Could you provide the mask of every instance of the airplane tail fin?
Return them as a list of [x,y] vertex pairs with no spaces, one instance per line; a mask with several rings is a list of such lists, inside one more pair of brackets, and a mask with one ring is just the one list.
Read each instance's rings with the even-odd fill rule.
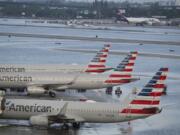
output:
[[164,81],[166,80],[167,76],[168,68],[160,68],[159,70],[152,78],[147,84],[147,85],[144,86],[142,90],[133,97],[131,98],[129,102],[120,112],[121,114],[125,114],[129,116],[134,116],[135,119],[141,117],[147,117],[161,112],[161,110],[159,107],[160,102],[160,98],[163,92],[163,90],[165,87]]
[[107,80],[106,79],[105,83],[114,84],[119,84],[123,83],[122,84],[131,82],[137,80],[137,78],[132,78],[131,72],[132,73],[136,58],[138,54],[138,52],[134,51],[136,52],[130,52],[124,59],[114,70],[109,76]]
[[116,21],[121,21],[129,23],[128,19],[123,15],[123,12],[122,14],[120,9],[117,13],[116,17]]
[[92,73],[99,73],[104,72],[106,71],[106,67],[105,63],[106,65],[106,60],[109,54],[109,50],[111,46],[110,44],[106,44],[95,56],[88,65],[85,71],[85,72]]

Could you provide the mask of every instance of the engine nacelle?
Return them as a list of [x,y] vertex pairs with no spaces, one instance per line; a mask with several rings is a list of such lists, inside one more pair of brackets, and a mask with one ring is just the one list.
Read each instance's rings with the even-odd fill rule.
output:
[[6,101],[4,97],[0,97],[0,114],[2,114],[4,112],[5,108],[5,103]]
[[4,90],[0,90],[0,97],[6,96],[4,95],[6,94]]
[[44,88],[40,87],[27,87],[27,90],[28,94],[32,95],[35,94],[44,94],[46,90]]
[[49,123],[48,117],[44,116],[31,116],[30,119],[30,124],[34,126],[42,126],[46,127],[50,124]]

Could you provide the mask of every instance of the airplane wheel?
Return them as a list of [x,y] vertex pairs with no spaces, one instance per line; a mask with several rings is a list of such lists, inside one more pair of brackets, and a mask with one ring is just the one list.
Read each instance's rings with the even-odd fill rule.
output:
[[86,89],[78,89],[78,91],[77,89],[78,93],[85,93],[86,91]]
[[80,127],[80,123],[76,122],[72,123],[73,128],[75,129],[79,129]]
[[62,127],[62,129],[67,130],[69,129],[69,125],[65,123],[64,123]]
[[49,96],[54,98],[55,96],[56,98],[56,93],[51,91],[49,91]]

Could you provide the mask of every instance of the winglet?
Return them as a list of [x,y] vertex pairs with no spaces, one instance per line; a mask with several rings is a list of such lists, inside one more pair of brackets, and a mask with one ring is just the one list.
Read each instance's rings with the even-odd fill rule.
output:
[[60,116],[65,116],[68,104],[68,102],[66,102],[61,109],[59,113]]

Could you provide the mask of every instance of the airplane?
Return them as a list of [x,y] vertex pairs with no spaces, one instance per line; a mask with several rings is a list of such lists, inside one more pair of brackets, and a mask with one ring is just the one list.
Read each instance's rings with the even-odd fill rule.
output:
[[131,75],[138,52],[130,52],[118,66],[109,74],[98,74],[76,73],[71,73],[49,72],[37,72],[39,73],[34,72],[12,73],[4,73],[0,74],[0,84],[1,88],[26,88],[29,95],[38,94],[43,94],[48,92],[48,93],[51,97],[55,97],[56,95],[56,91],[61,90],[71,89],[75,89],[80,91],[84,91],[90,89],[99,89],[104,88],[111,87],[128,83],[138,80],[140,79],[138,78],[133,78]]
[[127,22],[129,25],[129,23],[134,24],[136,24],[137,27],[139,25],[142,26],[145,24],[151,25],[156,24],[160,24],[161,23],[159,19],[151,17],[150,18],[148,17],[126,17],[119,11],[117,14],[117,16],[116,21],[120,21]]
[[75,65],[57,64],[42,64],[37,65],[19,64],[0,64],[0,73],[9,73],[26,72],[62,72],[78,72],[95,73],[101,73],[113,69],[110,67],[106,67],[106,60],[109,54],[109,50],[111,46],[110,44],[105,44],[103,48],[99,51],[97,53],[93,59],[92,59],[88,65]]
[[0,119],[16,119],[29,120],[32,126],[42,126],[47,127],[54,123],[63,123],[65,128],[68,129],[70,122],[74,128],[80,128],[80,124],[85,122],[92,123],[110,123],[123,122],[130,121],[138,119],[143,119],[147,117],[152,116],[161,112],[163,108],[160,108],[160,98],[162,94],[164,86],[165,86],[164,82],[167,78],[168,68],[160,68],[156,74],[152,78],[137,94],[132,94],[132,93],[125,98],[122,103],[116,103],[94,102],[68,101],[56,100],[50,100],[28,99],[7,99],[4,97],[0,97]]

